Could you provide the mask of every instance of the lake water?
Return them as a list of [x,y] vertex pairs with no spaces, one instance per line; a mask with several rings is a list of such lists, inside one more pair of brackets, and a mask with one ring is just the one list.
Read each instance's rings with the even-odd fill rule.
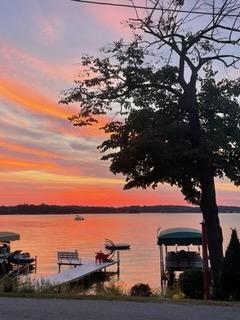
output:
[[[74,220],[75,215],[41,215],[31,216],[27,215],[5,216],[0,216],[0,231],[11,231],[19,233],[21,237],[20,241],[11,242],[11,249],[15,250],[19,249],[30,252],[32,256],[37,256],[38,260],[37,275],[44,276],[57,273],[56,254],[57,251],[78,249],[84,264],[84,260],[93,260],[95,256],[95,252],[104,249],[105,238],[111,239],[115,242],[129,243],[132,246],[130,250],[121,252],[120,282],[129,287],[139,282],[149,283],[152,288],[157,288],[159,285],[159,250],[156,244],[157,238],[157,230],[160,226],[162,229],[176,227],[185,227],[200,228],[200,223],[202,219],[200,214],[149,214],[87,214],[81,215],[86,219],[83,221],[78,221]],[[240,214],[221,214],[220,217],[224,238],[224,248],[229,242],[232,227],[240,231]]]

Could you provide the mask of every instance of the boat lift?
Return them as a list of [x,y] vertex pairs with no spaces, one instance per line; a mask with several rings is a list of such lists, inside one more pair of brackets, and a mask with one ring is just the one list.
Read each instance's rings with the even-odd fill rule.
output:
[[15,272],[15,273],[19,274],[23,273],[23,271],[28,273],[34,269],[36,273],[36,265],[37,261],[35,256],[35,258],[31,258],[29,253],[22,253],[21,250],[17,250],[13,252],[11,252],[10,247],[10,242],[13,241],[20,240],[20,235],[16,233],[7,231],[1,231],[0,234],[0,274],[6,275],[10,275]]
[[[176,271],[183,271],[189,269],[203,269],[203,261],[201,255],[200,248],[202,245],[202,233],[200,230],[188,228],[174,228],[162,230],[158,229],[157,239],[157,243],[159,247],[160,255],[160,277],[161,291],[164,295],[166,292],[167,286],[170,279],[170,275]],[[189,245],[197,246],[197,251],[190,250]],[[169,252],[169,247],[175,246],[175,250],[171,249]],[[187,247],[187,251],[182,248],[179,251],[179,247]],[[165,247],[165,250],[162,248]]]
[[117,251],[117,258],[118,264],[117,262],[118,269],[117,273],[119,274],[120,270],[120,251],[127,250],[131,249],[130,248],[130,245],[125,243],[115,243],[111,240],[109,239],[105,239],[105,250],[107,251],[107,255],[109,259],[112,259]]

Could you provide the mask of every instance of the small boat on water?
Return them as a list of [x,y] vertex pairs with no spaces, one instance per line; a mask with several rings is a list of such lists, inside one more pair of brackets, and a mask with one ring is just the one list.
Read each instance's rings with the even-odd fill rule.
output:
[[80,221],[86,220],[82,217],[83,216],[77,215],[75,216],[75,220]]

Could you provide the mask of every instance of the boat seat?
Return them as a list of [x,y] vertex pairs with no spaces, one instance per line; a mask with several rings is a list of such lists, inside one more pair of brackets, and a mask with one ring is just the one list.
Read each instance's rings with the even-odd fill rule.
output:
[[58,261],[57,263],[59,267],[59,273],[60,271],[61,265],[67,265],[76,267],[77,266],[82,264],[81,261],[80,257],[79,259],[79,254],[77,250],[73,251],[63,251],[57,252]]
[[178,252],[169,252],[166,257],[166,270],[171,271],[182,271],[188,269],[202,269],[202,260],[201,255],[194,251],[186,251],[182,250]]

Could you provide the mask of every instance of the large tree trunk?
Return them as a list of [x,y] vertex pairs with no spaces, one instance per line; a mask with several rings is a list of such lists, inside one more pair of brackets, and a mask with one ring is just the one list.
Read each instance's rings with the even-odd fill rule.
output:
[[215,188],[214,178],[212,173],[211,166],[207,166],[206,163],[204,168],[202,168],[201,187],[202,194],[200,203],[200,207],[206,224],[208,241],[209,253],[210,257],[211,269],[213,280],[215,292],[215,297],[217,298],[221,296],[221,283],[220,279],[222,262],[223,258],[222,244],[223,240],[222,236],[222,232],[219,221],[218,213],[218,209],[216,201]]
[[222,236],[222,232],[219,221],[218,213],[218,209],[216,201],[215,185],[214,180],[214,173],[210,156],[208,150],[206,149],[202,140],[201,128],[198,114],[196,96],[195,82],[197,77],[193,77],[193,81],[189,83],[188,87],[185,93],[184,101],[184,105],[188,113],[189,121],[189,125],[192,133],[191,140],[193,148],[198,148],[199,152],[200,152],[198,161],[199,169],[199,175],[201,192],[200,207],[206,224],[208,240],[211,268],[215,291],[215,296],[217,297],[221,295],[220,290],[221,292],[220,276],[223,257],[222,244],[223,241]]

